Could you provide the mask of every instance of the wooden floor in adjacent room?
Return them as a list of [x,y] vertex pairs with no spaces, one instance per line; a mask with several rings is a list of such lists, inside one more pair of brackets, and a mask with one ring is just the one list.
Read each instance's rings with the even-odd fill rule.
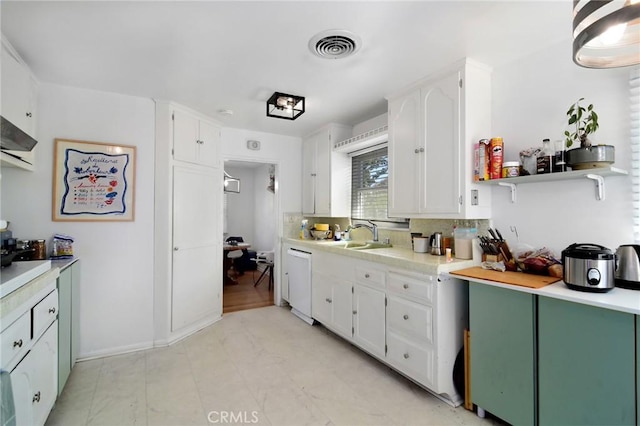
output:
[[234,285],[224,285],[223,292],[223,313],[245,310],[273,305],[274,296],[273,289],[269,290],[269,277],[267,273],[255,288],[254,284],[263,272],[259,269],[254,271],[247,271],[242,275],[236,278],[238,284]]

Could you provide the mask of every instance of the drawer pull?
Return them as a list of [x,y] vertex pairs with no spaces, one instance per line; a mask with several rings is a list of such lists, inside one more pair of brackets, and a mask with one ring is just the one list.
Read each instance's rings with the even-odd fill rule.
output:
[[332,299],[328,298],[327,298],[324,300],[328,303],[332,303]]
[[407,359],[411,356],[407,353],[404,353],[403,357],[405,358],[403,359]]
[[403,314],[403,319],[406,320],[410,319],[409,318],[409,317],[406,313],[404,316]]
[[365,278],[370,278],[370,274],[369,273],[365,273],[364,277],[365,275]]
[[32,403],[39,402],[40,402],[41,396],[41,392],[39,391],[33,396],[32,401]]
[[404,282],[403,287],[404,289],[408,289],[409,288],[409,284],[405,283]]
[[13,348],[17,348],[15,347],[21,348],[23,344],[23,342],[21,338],[20,340],[16,341],[13,342]]
[[50,308],[49,308],[48,312],[51,314],[55,314],[56,310],[56,308],[54,307]]

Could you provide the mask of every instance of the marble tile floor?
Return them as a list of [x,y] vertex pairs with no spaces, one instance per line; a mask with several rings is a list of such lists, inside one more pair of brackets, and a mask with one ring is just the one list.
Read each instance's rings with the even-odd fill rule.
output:
[[47,426],[96,425],[176,425],[246,424],[269,425],[494,425],[498,422],[481,418],[461,407],[453,408],[320,326],[311,327],[290,313],[288,309],[271,306],[225,314],[221,321],[171,346],[81,362],[76,365],[64,390],[47,421]]

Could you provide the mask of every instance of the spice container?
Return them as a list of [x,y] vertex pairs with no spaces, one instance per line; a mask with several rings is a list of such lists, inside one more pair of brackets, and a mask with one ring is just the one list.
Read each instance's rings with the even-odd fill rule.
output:
[[32,260],[45,260],[46,258],[46,243],[44,239],[40,239],[42,240],[31,240],[31,246],[34,250],[32,257]]
[[552,149],[550,139],[544,139],[542,151],[538,154],[537,159],[537,174],[544,174],[552,172],[552,167],[555,151]]
[[505,162],[503,163],[502,172],[502,178],[506,178],[515,177],[519,176],[520,169],[520,165],[518,161],[512,161],[510,162]]

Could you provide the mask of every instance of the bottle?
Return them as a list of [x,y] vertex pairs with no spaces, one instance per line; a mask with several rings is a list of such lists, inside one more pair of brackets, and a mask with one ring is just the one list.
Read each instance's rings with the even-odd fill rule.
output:
[[566,141],[563,139],[559,140],[554,140],[554,154],[552,168],[552,172],[562,172],[566,171],[565,150],[566,152]]
[[536,172],[538,174],[542,174],[551,173],[552,171],[553,158],[555,154],[555,150],[551,147],[551,143],[550,139],[544,139],[542,149],[538,155],[536,161],[537,165]]
[[339,224],[335,224],[334,227],[335,228],[334,233],[334,240],[336,241],[340,241],[342,238],[341,232]]

